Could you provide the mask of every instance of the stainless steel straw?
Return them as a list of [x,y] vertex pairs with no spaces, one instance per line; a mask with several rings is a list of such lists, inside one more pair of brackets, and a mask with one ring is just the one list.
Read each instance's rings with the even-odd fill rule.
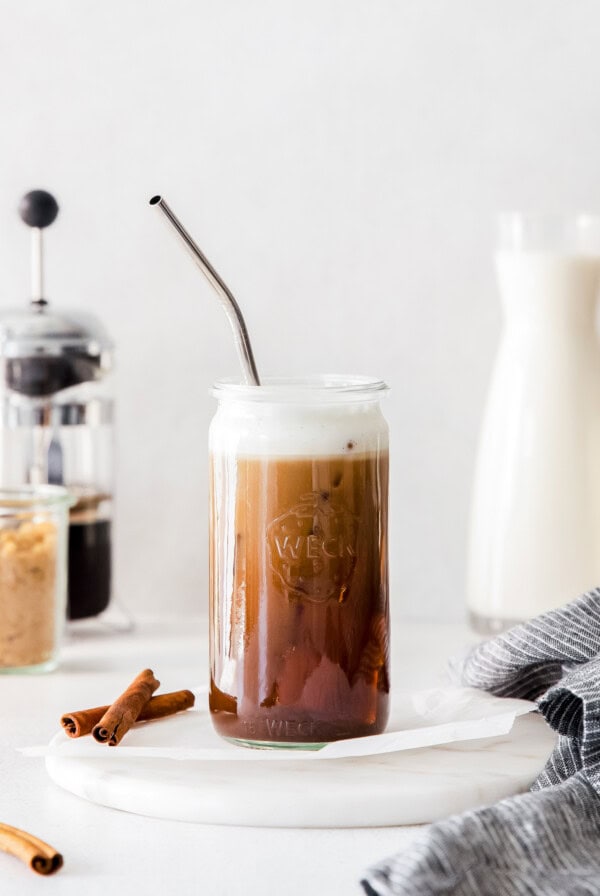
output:
[[261,385],[246,325],[238,303],[225,283],[187,231],[162,197],[158,195],[150,199],[150,206],[158,206],[174,229],[198,266],[217,294],[224,308],[233,331],[236,345],[242,365],[245,382],[252,385]]

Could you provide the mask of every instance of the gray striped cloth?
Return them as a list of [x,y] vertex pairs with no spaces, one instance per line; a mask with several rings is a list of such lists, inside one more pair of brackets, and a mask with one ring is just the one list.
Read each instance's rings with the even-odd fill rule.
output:
[[477,646],[468,656],[462,670],[463,683],[503,696],[538,700],[539,710],[559,736],[556,747],[529,793],[503,800],[492,806],[467,812],[429,826],[407,850],[370,869],[361,883],[368,896],[515,896],[580,896],[600,893],[600,587],[560,609],[552,611]]

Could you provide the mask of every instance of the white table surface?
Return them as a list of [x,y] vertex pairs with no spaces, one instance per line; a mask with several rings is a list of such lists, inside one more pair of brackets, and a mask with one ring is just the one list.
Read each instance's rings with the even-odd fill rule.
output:
[[[56,730],[61,713],[109,702],[142,667],[150,666],[161,681],[161,691],[196,686],[206,682],[207,658],[206,619],[136,620],[136,632],[127,635],[79,633],[67,639],[59,671],[43,676],[0,676],[1,714],[0,739],[0,821],[20,827],[51,843],[64,854],[65,866],[54,877],[42,879],[12,857],[0,853],[0,893],[5,894],[97,894],[132,891],[147,894],[211,894],[231,896],[254,896],[324,894],[331,896],[358,896],[363,892],[358,882],[364,868],[398,849],[407,848],[419,828],[376,828],[332,830],[224,827],[158,820],[120,812],[84,801],[55,786],[47,776],[43,760],[24,758],[15,748],[47,743]],[[464,626],[398,622],[393,633],[393,677],[404,686],[422,688],[443,682],[446,657],[474,640]]]

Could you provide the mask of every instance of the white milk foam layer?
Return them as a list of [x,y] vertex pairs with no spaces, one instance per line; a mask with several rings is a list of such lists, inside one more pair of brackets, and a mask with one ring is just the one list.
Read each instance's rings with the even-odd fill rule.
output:
[[310,405],[275,402],[250,402],[227,400],[221,404],[211,424],[209,434],[209,448],[212,454],[223,454],[252,457],[327,457],[381,452],[388,450],[388,428],[377,401],[359,402],[346,402],[339,404]]

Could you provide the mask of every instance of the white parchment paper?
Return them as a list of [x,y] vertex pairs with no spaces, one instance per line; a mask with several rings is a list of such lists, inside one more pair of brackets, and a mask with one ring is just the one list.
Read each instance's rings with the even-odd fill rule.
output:
[[117,748],[110,748],[94,741],[91,736],[75,739],[68,738],[61,729],[48,745],[20,749],[24,755],[35,757],[137,758],[156,758],[189,761],[305,761],[328,760],[375,755],[470,740],[498,737],[509,733],[517,717],[536,709],[536,704],[525,700],[498,698],[476,689],[457,687],[440,687],[416,692],[396,690],[393,695],[392,713],[386,732],[380,735],[337,741],[317,750],[264,750],[243,748],[222,740],[213,730],[206,704],[206,688],[196,688],[197,704],[195,708],[165,719],[138,724],[131,729]]

